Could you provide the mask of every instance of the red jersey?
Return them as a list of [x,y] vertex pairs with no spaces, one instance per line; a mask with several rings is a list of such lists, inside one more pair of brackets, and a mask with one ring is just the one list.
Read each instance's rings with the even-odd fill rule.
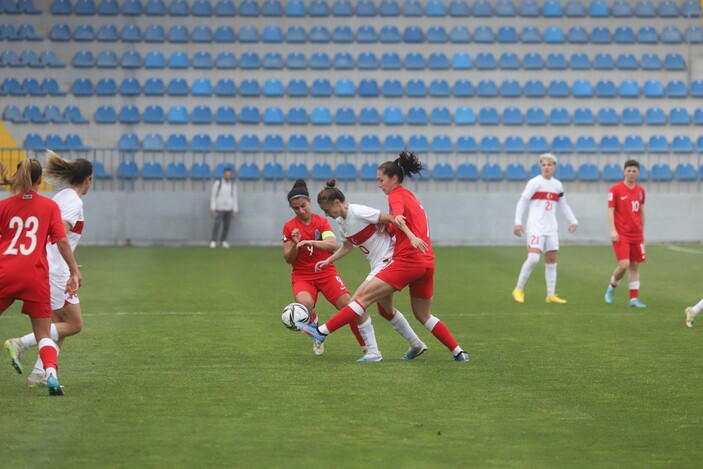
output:
[[66,236],[60,210],[56,202],[33,191],[12,196],[0,201],[0,297],[39,302],[50,301],[49,274],[46,247],[47,242],[53,243]]
[[425,241],[428,247],[427,252],[423,254],[420,250],[412,246],[407,236],[400,229],[396,230],[396,243],[393,256],[393,260],[408,260],[427,267],[434,267],[434,256],[431,245],[429,224],[424,209],[412,192],[406,189],[402,186],[397,186],[388,196],[390,214],[394,217],[400,215],[405,217],[408,228],[419,238]]
[[631,189],[622,182],[612,186],[609,191],[608,208],[614,208],[614,216],[615,228],[621,239],[629,242],[638,243],[643,243],[643,231],[641,209],[645,202],[645,192],[643,188],[637,184]]
[[[311,246],[307,246],[298,250],[297,256],[293,265],[293,275],[297,277],[311,278],[325,277],[333,272],[337,275],[334,265],[331,265],[316,274],[315,270],[315,265],[319,262],[328,259],[332,254],[332,252],[316,249]],[[326,218],[316,214],[312,214],[311,224],[307,225],[302,222],[296,217],[286,222],[283,228],[282,239],[284,243],[292,240],[292,231],[297,228],[300,233],[300,240],[322,240],[324,235],[333,234],[332,228]]]

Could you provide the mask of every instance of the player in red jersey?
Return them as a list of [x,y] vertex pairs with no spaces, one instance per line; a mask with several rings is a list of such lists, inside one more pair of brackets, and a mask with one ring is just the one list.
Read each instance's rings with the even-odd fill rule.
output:
[[[50,395],[64,395],[57,377],[58,346],[51,338],[51,306],[49,272],[46,249],[47,242],[56,243],[59,251],[69,267],[70,274],[66,286],[67,293],[74,294],[81,285],[82,279],[63,226],[60,209],[55,202],[38,194],[37,189],[42,181],[42,166],[36,159],[24,159],[18,166],[18,170],[12,177],[8,177],[6,167],[0,163],[0,185],[8,185],[15,195],[0,201],[0,315],[16,300],[23,300],[22,312],[30,317],[32,327],[38,343],[39,353],[44,365]],[[18,372],[22,373],[21,363],[13,355],[12,362]]]
[[[377,172],[378,186],[388,196],[389,210],[399,229],[396,235],[396,243],[391,261],[372,278],[355,292],[353,301],[320,327],[296,322],[296,325],[315,340],[322,342],[328,335],[346,324],[355,322],[366,313],[366,308],[381,299],[408,286],[413,314],[431,333],[451,351],[456,361],[469,361],[469,355],[459,345],[445,324],[430,312],[433,294],[434,266],[434,256],[431,246],[429,224],[424,210],[415,196],[402,185],[405,176],[412,178],[422,170],[422,165],[415,154],[403,151],[396,160],[386,162],[380,165]],[[402,231],[404,226],[417,236],[413,241]]]
[[[93,181],[93,165],[88,159],[65,160],[52,151],[47,150],[47,161],[42,176],[52,184],[66,187],[54,195],[53,199],[59,206],[64,227],[72,252],[76,249],[84,228],[83,196],[88,193]],[[61,349],[66,337],[77,334],[82,330],[83,322],[80,302],[77,294],[66,294],[65,287],[70,274],[69,268],[64,261],[55,245],[47,245],[52,313],[51,337]],[[36,347],[37,343],[34,334],[30,333],[21,337],[9,339],[5,342],[5,349],[20,362],[25,351],[29,348]],[[29,386],[46,385],[46,378],[41,357],[38,357],[32,371],[28,377],[27,382]]]
[[[295,301],[304,305],[311,314],[311,323],[317,324],[317,315],[314,310],[318,293],[322,293],[325,298],[338,309],[345,307],[351,300],[348,289],[334,267],[318,272],[314,271],[316,264],[330,257],[336,248],[336,238],[329,223],[325,217],[312,213],[309,194],[305,181],[298,178],[288,195],[288,203],[297,216],[285,223],[282,235],[284,257],[287,263],[292,265],[292,287]],[[359,333],[357,323],[349,324],[363,351],[365,344]],[[316,355],[322,355],[324,347],[321,341],[313,343],[313,350]]]
[[628,273],[630,296],[629,307],[642,308],[647,307],[638,298],[640,286],[639,275],[639,265],[646,260],[643,235],[645,219],[644,209],[645,199],[645,190],[636,183],[639,173],[639,163],[635,160],[627,160],[624,165],[624,181],[610,187],[608,202],[608,218],[610,229],[610,236],[615,254],[618,261],[605,295],[605,303],[612,304],[614,297],[615,289],[627,271]]

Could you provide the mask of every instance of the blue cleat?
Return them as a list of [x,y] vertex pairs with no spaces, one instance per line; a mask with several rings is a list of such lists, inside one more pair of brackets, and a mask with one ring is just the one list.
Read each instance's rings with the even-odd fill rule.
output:
[[460,362],[466,362],[470,361],[469,355],[467,352],[463,351],[458,354],[454,356],[454,360]]
[[382,360],[382,356],[378,355],[379,356],[373,356],[369,355],[369,356],[366,355],[356,360],[357,362],[362,363],[381,362]]
[[609,285],[605,294],[604,300],[605,299],[606,304],[612,304],[614,299],[614,295],[615,289],[611,286]]
[[55,376],[51,375],[47,378],[47,382],[46,384],[48,389],[51,396],[64,396],[64,388],[59,384],[58,380]]
[[629,302],[629,306],[634,308],[638,308],[643,309],[641,308],[646,308],[646,305],[639,301],[639,299],[635,298],[636,299],[631,299]]
[[306,323],[297,321],[295,323],[296,327],[304,333],[308,335],[315,341],[322,343],[326,339],[327,335],[321,334],[316,326],[310,325]]
[[428,350],[427,346],[423,343],[420,348],[409,348],[407,352],[399,359],[403,360],[412,360],[416,358],[424,353]]

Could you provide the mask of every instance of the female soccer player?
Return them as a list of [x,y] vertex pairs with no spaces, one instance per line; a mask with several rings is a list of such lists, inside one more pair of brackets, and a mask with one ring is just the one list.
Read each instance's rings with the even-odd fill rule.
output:
[[[69,276],[64,288],[67,293],[74,295],[81,284],[82,279],[64,230],[58,205],[53,201],[38,194],[37,189],[42,181],[42,166],[36,159],[24,159],[18,166],[18,170],[12,177],[8,177],[6,167],[0,163],[0,185],[8,185],[15,195],[0,201],[0,280],[0,313],[4,311],[16,300],[23,300],[22,312],[30,317],[34,334],[38,343],[39,353],[43,363],[50,395],[63,395],[63,389],[58,382],[57,367],[58,347],[51,338],[51,309],[49,275],[46,247],[47,243],[55,243],[69,270]],[[21,365],[12,349],[8,349],[17,372],[22,373]]]
[[[83,203],[82,198],[90,189],[93,179],[92,163],[88,159],[65,160],[49,149],[47,153],[47,164],[44,170],[44,178],[53,184],[67,186],[52,198],[60,208],[63,224],[72,252],[74,251],[80,239],[84,226]],[[69,267],[63,259],[55,245],[49,245],[47,248],[51,297],[51,305],[53,322],[51,326],[51,337],[61,349],[65,338],[80,332],[83,324],[80,303],[77,294],[70,295],[65,292],[65,286],[70,275]],[[6,349],[13,350],[19,363],[25,350],[38,345],[35,336],[31,333],[19,338],[9,339],[5,344]],[[46,385],[46,378],[41,357],[38,357],[28,381],[29,386]]]
[[[292,287],[295,301],[304,305],[311,314],[311,322],[317,324],[317,315],[314,310],[318,294],[322,293],[328,301],[338,309],[345,307],[351,300],[348,290],[334,266],[319,272],[315,272],[315,265],[331,256],[336,247],[336,239],[329,223],[324,217],[312,213],[309,194],[305,181],[298,178],[288,195],[288,204],[297,216],[285,223],[282,234],[284,259],[292,266]],[[365,346],[357,325],[354,323],[349,325],[363,350]],[[313,343],[313,352],[317,355],[322,355],[325,351],[321,340]]]
[[703,309],[703,298],[696,305],[689,307],[685,308],[685,314],[686,318],[685,321],[685,325],[690,328],[692,327],[696,317]]
[[[348,254],[357,246],[366,257],[372,270],[358,289],[363,288],[392,258],[395,240],[387,230],[379,231],[377,224],[390,224],[394,222],[393,217],[376,209],[367,206],[347,203],[343,192],[336,187],[336,180],[332,179],[327,182],[326,186],[318,195],[317,201],[320,208],[328,216],[337,220],[343,239],[343,244],[331,257],[316,264],[316,271],[320,271]],[[380,315],[390,322],[395,330],[409,342],[410,348],[400,359],[411,360],[427,351],[427,347],[418,337],[402,313],[394,308],[392,293],[377,301],[377,307]],[[365,356],[357,361],[381,361],[382,357],[375,343],[366,342],[367,348]],[[371,319],[366,313],[357,320],[363,338],[365,330],[372,327]],[[411,238],[416,238],[411,232]]]
[[[412,178],[421,171],[422,165],[415,154],[403,151],[396,160],[386,162],[380,165],[377,171],[378,186],[388,197],[390,212],[399,231],[396,235],[396,243],[392,259],[378,273],[355,292],[353,301],[320,327],[296,322],[296,325],[315,340],[322,342],[328,335],[346,324],[355,322],[356,318],[363,316],[368,306],[387,296],[408,286],[413,314],[431,333],[451,351],[456,361],[469,361],[469,355],[459,345],[443,322],[431,314],[430,310],[433,296],[434,256],[431,245],[428,221],[424,210],[415,196],[402,185],[405,176]],[[414,245],[403,229],[406,226],[412,233],[416,233],[424,243],[426,250]]]
[[614,299],[615,288],[628,271],[629,289],[630,297],[629,306],[636,308],[647,308],[638,298],[640,286],[639,275],[639,265],[646,260],[643,235],[645,217],[644,213],[645,193],[643,188],[636,183],[639,173],[639,163],[635,160],[627,160],[624,165],[624,180],[610,188],[608,202],[608,220],[610,228],[610,237],[618,263],[613,273],[605,294],[605,302],[610,305]]
[[541,168],[541,174],[529,180],[516,206],[514,234],[519,237],[523,234],[522,222],[525,210],[529,210],[526,233],[528,254],[519,274],[517,284],[512,293],[513,299],[519,303],[525,303],[524,287],[534,268],[539,261],[541,253],[545,252],[545,276],[547,288],[546,303],[563,304],[567,301],[556,295],[557,264],[557,253],[559,248],[558,229],[555,210],[557,205],[569,222],[568,232],[573,233],[577,228],[578,222],[566,201],[562,184],[559,180],[553,177],[557,162],[556,157],[549,153],[540,155],[539,163]]

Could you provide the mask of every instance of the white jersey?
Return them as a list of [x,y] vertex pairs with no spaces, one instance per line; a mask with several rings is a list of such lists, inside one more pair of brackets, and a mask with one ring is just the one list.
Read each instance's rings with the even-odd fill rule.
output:
[[[72,251],[74,251],[80,239],[84,226],[83,201],[74,190],[70,188],[66,188],[55,195],[53,199],[59,206],[61,213],[61,218],[71,226],[66,235]],[[47,245],[47,256],[49,264],[49,269],[50,277],[59,277],[63,276],[67,277],[69,273],[69,269],[54,243]]]
[[379,223],[381,211],[367,206],[355,204],[349,204],[346,218],[338,217],[336,220],[339,226],[342,237],[358,247],[367,258],[372,270],[378,265],[383,264],[383,261],[392,258],[395,242],[387,232],[379,233],[375,225]]
[[546,179],[541,174],[528,181],[516,208],[515,225],[521,225],[525,207],[530,206],[525,231],[530,234],[545,235],[557,233],[558,229],[555,211],[558,204],[570,225],[579,223],[567,203],[564,194],[562,183],[555,178]]

